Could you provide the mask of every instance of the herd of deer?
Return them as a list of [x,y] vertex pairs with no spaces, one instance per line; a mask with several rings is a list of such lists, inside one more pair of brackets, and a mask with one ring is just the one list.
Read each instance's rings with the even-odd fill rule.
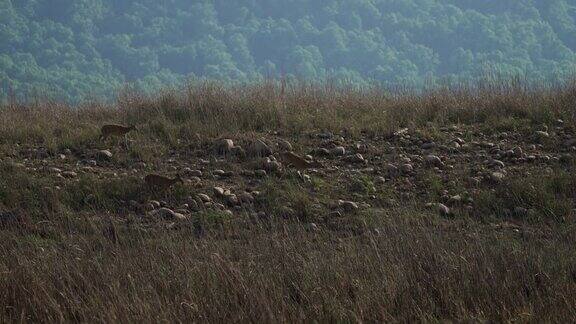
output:
[[[183,179],[178,175],[174,178],[171,178],[156,174],[147,174],[144,179],[148,187],[152,189],[165,190],[177,183],[183,183]],[[283,161],[298,170],[304,170],[312,168],[321,168],[322,166],[318,161],[308,161],[295,153],[287,151],[288,152],[279,153]],[[105,140],[111,137],[124,137],[127,146],[128,141],[127,134],[132,131],[137,130],[136,126],[126,126],[114,124],[108,124],[101,127],[101,134],[100,139]]]

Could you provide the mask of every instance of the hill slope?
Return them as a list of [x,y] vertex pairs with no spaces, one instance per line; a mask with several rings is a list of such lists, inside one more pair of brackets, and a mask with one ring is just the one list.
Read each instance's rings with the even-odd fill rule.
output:
[[142,89],[154,89],[189,78],[247,81],[269,77],[292,76],[309,80],[333,78],[355,83],[380,82],[387,84],[405,83],[419,85],[441,78],[449,80],[469,80],[493,72],[526,76],[530,79],[562,79],[574,72],[576,64],[576,10],[569,0],[473,1],[404,0],[333,0],[323,1],[301,0],[281,1],[261,0],[255,1],[237,0],[192,2],[185,0],[156,1],[140,0],[113,1],[63,0],[1,0],[0,5],[0,94],[5,98],[11,89],[22,98],[43,94],[59,98],[75,100],[89,96],[111,96],[124,82],[134,82]]

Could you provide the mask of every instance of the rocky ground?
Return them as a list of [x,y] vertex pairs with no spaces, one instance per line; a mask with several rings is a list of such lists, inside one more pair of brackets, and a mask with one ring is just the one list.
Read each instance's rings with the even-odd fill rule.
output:
[[[502,85],[482,90],[444,90],[418,95],[308,87],[285,88],[267,85],[229,89],[209,84],[192,87],[184,93],[166,92],[153,97],[121,95],[116,106],[93,104],[75,108],[48,102],[31,105],[0,105],[0,322],[317,322],[563,322],[576,320],[576,222],[576,156],[575,87],[533,90]],[[100,126],[111,122],[138,127],[124,138],[99,139]],[[145,178],[152,173],[166,178],[152,178],[169,185],[151,187]]]
[[[543,176],[569,176],[576,150],[576,137],[573,130],[558,119],[554,125],[539,127],[530,131],[500,131],[486,132],[478,126],[455,125],[437,128],[412,129],[404,128],[390,134],[357,134],[317,132],[288,136],[276,133],[216,139],[200,139],[194,143],[186,143],[181,149],[169,151],[163,159],[147,163],[134,157],[121,140],[99,143],[107,149],[64,150],[52,153],[43,147],[15,146],[2,162],[31,177],[50,179],[42,189],[49,192],[75,190],[83,183],[125,183],[130,192],[123,197],[114,197],[112,212],[128,221],[165,221],[167,226],[174,226],[175,222],[193,219],[196,214],[211,211],[231,217],[241,215],[261,219],[273,216],[298,219],[312,229],[321,230],[327,222],[369,209],[383,209],[407,205],[435,210],[443,217],[469,217],[497,222],[524,221],[549,218],[564,219],[573,217],[573,200],[565,209],[537,205],[537,201],[527,201],[521,197],[502,197],[497,194],[511,183],[524,181],[527,186],[546,184],[528,181]],[[143,180],[144,176],[151,173],[172,177],[180,175],[185,182],[161,191],[147,187]],[[278,153],[292,150],[307,160],[321,162],[321,167],[299,170],[288,161],[284,161]],[[80,204],[89,209],[104,209],[101,193],[87,190]],[[139,143],[132,139],[128,146],[137,147]],[[547,190],[542,186],[533,190]]]

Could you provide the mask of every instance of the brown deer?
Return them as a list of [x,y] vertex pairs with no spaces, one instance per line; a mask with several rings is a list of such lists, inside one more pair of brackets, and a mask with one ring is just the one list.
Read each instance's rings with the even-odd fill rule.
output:
[[136,130],[136,126],[125,126],[114,124],[110,124],[102,126],[101,131],[101,139],[105,139],[112,136],[124,136],[128,133],[133,130]]
[[108,124],[101,127],[101,134],[100,138],[101,140],[105,140],[110,137],[115,136],[119,137],[123,136],[124,138],[126,147],[128,147],[128,142],[127,135],[130,131],[135,130],[137,130],[135,125],[130,126],[126,126],[114,124]]
[[322,168],[323,166],[320,162],[316,161],[308,161],[296,154],[292,152],[285,152],[279,153],[283,161],[298,170],[303,170],[313,168]]
[[173,179],[163,176],[155,174],[147,174],[144,179],[149,188],[154,189],[164,190],[168,189],[178,182],[183,184],[183,181],[179,174],[174,178]]

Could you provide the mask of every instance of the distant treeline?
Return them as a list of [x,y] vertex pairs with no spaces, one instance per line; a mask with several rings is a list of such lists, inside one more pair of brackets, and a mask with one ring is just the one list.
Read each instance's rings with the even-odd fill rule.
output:
[[73,101],[91,97],[108,97],[125,83],[131,83],[141,90],[153,90],[163,86],[200,78],[243,82],[280,77],[310,80],[334,80],[360,84],[379,83],[385,85],[407,84],[416,86],[440,82],[459,82],[477,79],[489,71],[541,81],[562,80],[576,71],[576,6],[572,0],[226,0],[199,1],[179,0],[0,0],[0,99],[6,99],[11,92],[17,97],[45,96]]

